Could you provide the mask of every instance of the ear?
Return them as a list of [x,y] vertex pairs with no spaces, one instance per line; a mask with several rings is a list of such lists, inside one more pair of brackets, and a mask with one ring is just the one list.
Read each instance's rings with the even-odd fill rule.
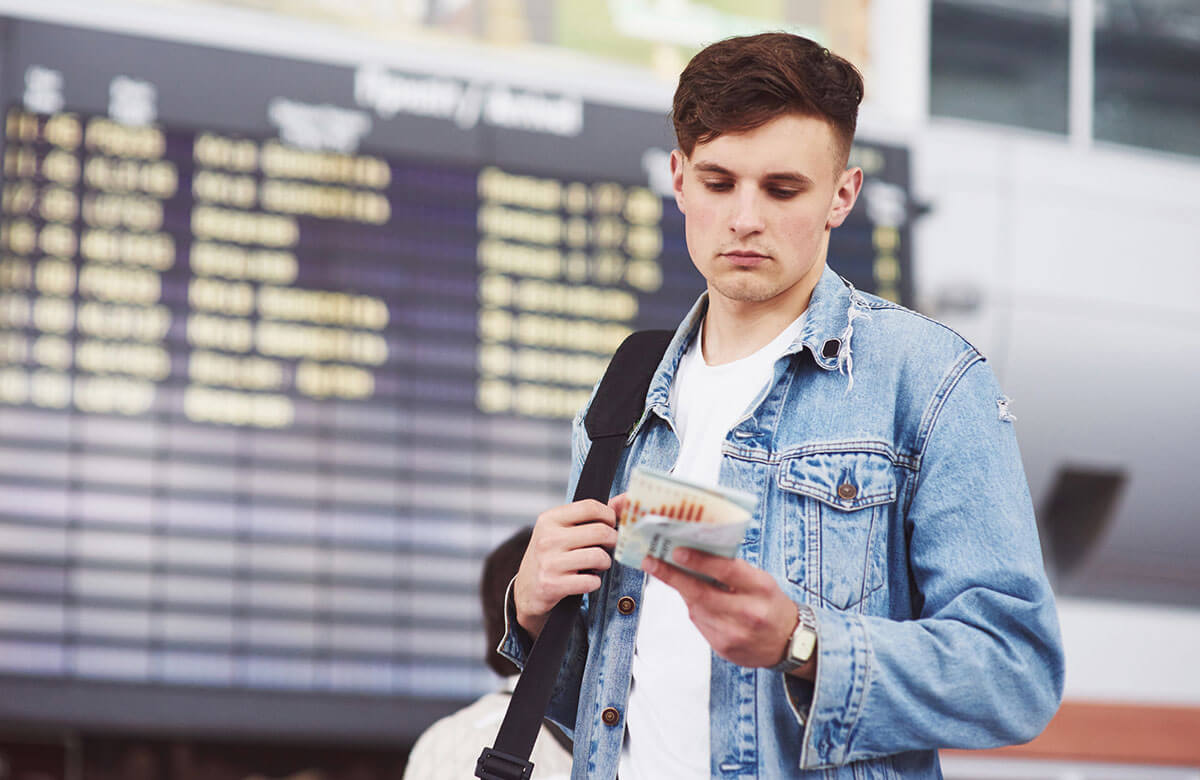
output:
[[686,210],[684,202],[683,189],[684,165],[686,159],[683,154],[678,148],[671,152],[670,159],[670,166],[674,196],[678,207],[681,213],[686,214]]
[[839,228],[851,211],[861,190],[863,179],[863,173],[861,168],[855,167],[841,171],[831,203],[825,229]]

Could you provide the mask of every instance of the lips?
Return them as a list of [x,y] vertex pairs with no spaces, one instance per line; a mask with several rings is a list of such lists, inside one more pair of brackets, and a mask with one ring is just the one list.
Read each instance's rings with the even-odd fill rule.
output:
[[736,265],[746,267],[754,266],[768,259],[767,255],[753,251],[747,250],[731,250],[720,255]]

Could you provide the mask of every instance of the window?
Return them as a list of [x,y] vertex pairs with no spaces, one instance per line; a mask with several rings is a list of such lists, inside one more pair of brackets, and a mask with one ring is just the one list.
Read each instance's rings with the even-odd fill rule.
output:
[[1095,139],[1200,156],[1200,5],[1194,0],[1095,0],[1095,44],[1094,135]]
[[1069,0],[932,0],[930,110],[931,114],[986,121],[1064,134],[1068,131]]

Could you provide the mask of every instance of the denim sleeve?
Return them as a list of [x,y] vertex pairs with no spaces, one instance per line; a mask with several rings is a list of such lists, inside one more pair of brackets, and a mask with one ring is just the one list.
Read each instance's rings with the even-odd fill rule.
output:
[[1010,415],[990,368],[979,358],[964,357],[926,409],[917,446],[921,461],[906,494],[909,574],[915,598],[915,619],[898,620],[817,609],[819,645],[817,673],[801,757],[802,769],[832,766],[909,751],[942,748],[983,748],[1028,741],[1045,727],[1061,702],[1064,663],[1054,599],[1044,571],[1033,511]]
[[[579,693],[588,650],[588,643],[585,619],[588,598],[585,594],[581,612],[573,627],[546,715],[572,736],[574,729]],[[524,670],[534,640],[517,622],[511,581],[505,599],[505,635],[496,651]],[[590,443],[583,426],[581,413],[573,421],[571,442],[572,458],[566,500],[571,502]]]

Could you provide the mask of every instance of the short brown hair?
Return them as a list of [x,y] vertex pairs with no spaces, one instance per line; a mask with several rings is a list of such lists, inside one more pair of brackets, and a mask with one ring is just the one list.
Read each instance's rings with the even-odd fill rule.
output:
[[808,38],[786,33],[766,33],[730,38],[708,46],[693,57],[681,75],[673,103],[672,118],[680,150],[690,158],[696,144],[708,142],[725,133],[750,131],[784,114],[793,113],[827,120],[834,130],[843,167],[846,162],[855,132],[858,108],[863,96],[863,78],[854,65]]
[[520,671],[512,662],[500,655],[495,649],[505,637],[505,598],[508,585],[517,573],[532,534],[532,527],[526,527],[519,530],[503,542],[487,556],[484,563],[480,585],[480,592],[487,646],[485,660],[492,670],[503,677],[516,674]]

